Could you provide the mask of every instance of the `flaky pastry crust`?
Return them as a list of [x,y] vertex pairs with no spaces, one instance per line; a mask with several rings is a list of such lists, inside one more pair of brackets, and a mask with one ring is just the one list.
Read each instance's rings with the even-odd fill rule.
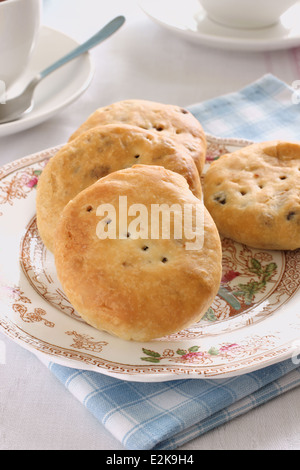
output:
[[55,230],[62,211],[65,205],[81,191],[109,173],[132,166],[138,163],[142,164],[163,166],[184,176],[188,182],[191,190],[198,198],[202,197],[202,193],[199,174],[192,158],[185,149],[166,137],[148,131],[137,127],[123,124],[112,124],[90,129],[62,147],[46,166],[39,180],[37,190],[37,221],[39,232],[44,243],[50,251],[53,251],[53,242]]
[[[221,243],[215,224],[203,204],[190,191],[185,179],[180,175],[159,166],[138,165],[108,175],[80,193],[64,208],[55,237],[55,259],[58,276],[65,292],[73,306],[86,322],[98,329],[104,330],[125,340],[146,341],[176,332],[201,319],[213,301],[218,291],[221,277]],[[151,204],[178,204],[182,207],[188,203],[194,208],[200,203],[203,213],[203,245],[195,250],[186,250],[187,237],[165,239],[135,238],[129,233],[123,234],[125,239],[99,239],[96,233],[96,228],[100,219],[97,215],[97,207],[101,204],[110,204],[117,208],[120,195],[127,197],[128,207],[137,203],[142,204],[150,210]],[[119,230],[119,215],[117,211],[117,225]],[[151,227],[151,220],[149,220],[149,235]]]
[[207,146],[206,139],[202,126],[199,122],[189,111],[184,108],[174,105],[159,103],[147,100],[140,100],[132,99],[117,102],[98,109],[90,115],[86,121],[71,135],[70,140],[72,140],[82,133],[91,128],[100,125],[104,125],[112,123],[123,123],[137,126],[163,135],[171,138],[178,144],[182,145],[190,154],[193,158],[201,176],[204,166]]
[[278,140],[250,145],[233,153],[224,155],[216,161],[212,163],[205,176],[203,189],[205,204],[213,218],[221,234],[236,241],[256,248],[278,250],[294,250],[300,247],[300,143],[283,142]]

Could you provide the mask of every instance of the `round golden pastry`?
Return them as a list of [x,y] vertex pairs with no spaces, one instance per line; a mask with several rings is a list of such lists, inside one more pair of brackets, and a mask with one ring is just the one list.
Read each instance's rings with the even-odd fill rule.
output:
[[[174,333],[201,319],[213,301],[218,291],[221,277],[221,244],[217,229],[203,203],[191,193],[185,179],[180,175],[159,166],[138,165],[110,174],[83,191],[67,204],[62,213],[55,236],[55,260],[58,277],[69,300],[84,320],[97,329],[106,331],[124,340],[146,341]],[[186,204],[193,209],[193,226],[196,227],[196,207],[200,208],[204,222],[199,226],[194,241],[184,230],[181,238],[174,237],[174,220],[171,215],[170,238],[151,237],[153,221],[149,214],[148,231],[143,223],[132,232],[132,225],[136,219],[130,209],[135,204],[142,204],[152,216],[152,204],[166,204],[169,208],[175,203],[182,211]],[[126,197],[128,224],[122,225],[119,220],[119,196]],[[99,209],[104,203],[116,209],[115,218],[110,211],[99,217]],[[99,235],[98,224],[112,229],[107,238]],[[139,231],[142,238],[136,235]]]
[[131,99],[118,102],[109,105],[98,109],[90,115],[86,121],[71,135],[70,140],[72,140],[82,133],[91,128],[100,125],[104,125],[112,123],[123,123],[137,126],[145,129],[150,130],[171,138],[177,143],[183,146],[192,156],[201,176],[205,162],[207,144],[205,135],[202,127],[198,120],[187,110],[176,105],[164,104],[146,100],[137,100]]
[[53,242],[55,230],[61,213],[65,205],[82,190],[94,183],[100,178],[112,172],[129,167],[135,164],[159,165],[181,174],[186,178],[193,193],[198,197],[202,197],[202,193],[199,174],[192,158],[183,148],[171,140],[164,137],[134,126],[122,124],[113,124],[90,129],[62,147],[54,157],[47,164],[38,182],[36,207],[37,213],[37,222],[40,235],[48,250],[53,251]]
[[294,250],[300,247],[300,143],[293,143],[276,140],[251,145],[229,154],[224,155],[211,164],[205,176],[203,190],[205,204],[216,224],[220,233],[224,236],[246,245],[261,249],[282,250]]

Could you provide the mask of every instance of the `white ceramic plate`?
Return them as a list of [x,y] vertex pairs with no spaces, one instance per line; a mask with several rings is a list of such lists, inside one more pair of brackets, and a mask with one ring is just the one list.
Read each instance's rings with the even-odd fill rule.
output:
[[[125,380],[140,381],[162,381],[183,378],[223,378],[246,373],[286,359],[297,353],[300,348],[300,250],[293,252],[276,252],[259,250],[240,245],[228,239],[223,240],[223,278],[219,293],[203,320],[187,329],[167,337],[146,343],[128,342],[99,331],[83,322],[66,297],[56,275],[53,255],[46,250],[38,234],[35,215],[36,183],[47,161],[59,148],[53,148],[8,164],[0,170],[0,329],[17,343],[48,360],[70,367],[96,371]],[[243,141],[219,139],[208,137],[208,164],[222,153],[235,150],[250,143]]]
[[[35,105],[33,110],[16,121],[0,124],[0,137],[22,131],[34,126],[46,120],[78,98],[88,87],[94,74],[94,70],[89,52],[85,54],[54,72],[47,77],[37,86],[34,96]],[[36,48],[33,54],[26,70],[20,78],[7,92],[7,99],[16,95],[24,89],[33,76],[79,45],[76,41],[60,32],[44,26],[42,26]]]
[[294,47],[300,44],[300,4],[296,4],[283,15],[277,25],[271,26],[266,28],[252,29],[241,29],[229,28],[210,20],[197,0],[140,0],[140,5],[143,11],[153,20],[160,25],[174,33],[186,39],[195,43],[224,49],[257,51],[283,49]]

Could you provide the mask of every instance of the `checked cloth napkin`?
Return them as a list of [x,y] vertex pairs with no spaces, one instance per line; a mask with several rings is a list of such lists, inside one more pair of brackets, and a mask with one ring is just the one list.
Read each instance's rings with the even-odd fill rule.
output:
[[[124,381],[98,373],[69,368],[50,362],[45,362],[50,370],[65,386],[122,444],[126,450],[173,450],[187,442],[295,387],[300,385],[300,367],[290,359],[248,374],[226,379],[186,379],[155,383],[144,383]],[[191,112],[198,118],[207,133],[226,138],[234,137],[256,141],[277,139],[300,140],[300,106],[292,99],[296,91],[272,75],[267,75],[240,91],[188,107]]]

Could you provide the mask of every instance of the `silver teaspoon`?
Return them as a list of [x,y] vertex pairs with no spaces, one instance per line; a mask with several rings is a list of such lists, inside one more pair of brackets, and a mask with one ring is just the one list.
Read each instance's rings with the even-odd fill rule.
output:
[[33,97],[35,88],[40,82],[44,78],[62,66],[86,52],[110,36],[120,28],[125,23],[125,16],[118,16],[107,24],[97,33],[84,43],[76,48],[54,63],[36,75],[29,83],[21,94],[11,99],[0,105],[0,124],[16,120],[21,117],[23,113],[31,111],[33,109],[34,103]]

